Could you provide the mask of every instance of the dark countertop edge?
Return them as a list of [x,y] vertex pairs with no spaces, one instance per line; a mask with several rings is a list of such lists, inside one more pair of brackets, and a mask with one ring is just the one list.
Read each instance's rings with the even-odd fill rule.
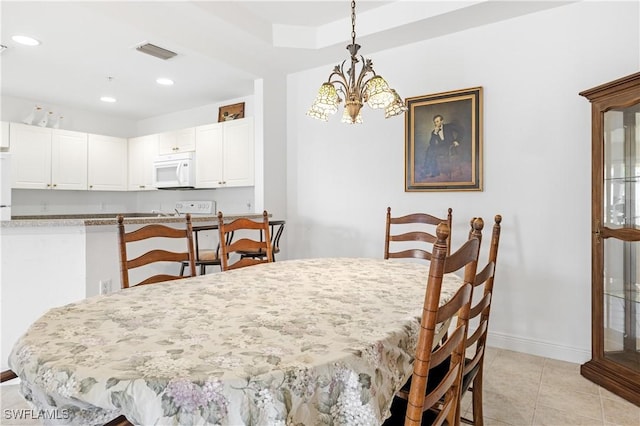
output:
[[[43,216],[42,220],[35,217],[32,219],[13,219],[9,221],[0,221],[0,227],[5,228],[32,227],[79,226],[93,226],[116,225],[116,215],[109,218],[90,218],[91,214],[86,217],[47,218]],[[138,217],[125,217],[125,224],[176,223],[181,223],[185,220],[184,216],[176,217],[160,217],[156,216]],[[224,219],[232,220],[241,217],[253,218],[252,219],[263,217],[261,213],[247,213],[245,214],[225,214]],[[204,216],[196,215],[192,215],[192,223],[201,222],[217,222],[218,219],[216,215],[210,215]]]

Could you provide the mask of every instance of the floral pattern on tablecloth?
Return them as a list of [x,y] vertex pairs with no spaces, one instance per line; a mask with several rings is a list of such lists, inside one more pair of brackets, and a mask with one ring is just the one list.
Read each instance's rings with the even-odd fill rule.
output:
[[[394,394],[410,376],[429,265],[388,260],[340,258],[283,261],[131,289],[92,298],[50,310],[30,327],[15,345],[9,359],[10,368],[22,378],[21,391],[38,409],[64,409],[68,419],[52,419],[49,423],[101,424],[122,414],[137,425],[379,425],[386,417]],[[455,276],[445,276],[441,300],[449,300],[461,282]]]

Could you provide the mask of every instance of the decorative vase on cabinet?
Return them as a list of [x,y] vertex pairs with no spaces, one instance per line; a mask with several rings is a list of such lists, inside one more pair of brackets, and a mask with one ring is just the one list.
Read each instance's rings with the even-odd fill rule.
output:
[[582,375],[614,393],[640,406],[640,73],[636,73],[579,93],[591,102],[592,112],[592,359],[580,367]]

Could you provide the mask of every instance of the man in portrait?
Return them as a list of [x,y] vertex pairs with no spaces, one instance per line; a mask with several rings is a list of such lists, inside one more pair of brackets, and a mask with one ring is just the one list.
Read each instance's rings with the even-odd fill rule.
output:
[[451,157],[455,155],[463,137],[463,133],[459,127],[452,123],[444,123],[444,117],[440,114],[436,114],[433,118],[433,123],[434,127],[430,135],[429,141],[425,156],[424,169],[427,177],[437,177],[443,172],[440,168],[440,161],[444,160],[448,163]]

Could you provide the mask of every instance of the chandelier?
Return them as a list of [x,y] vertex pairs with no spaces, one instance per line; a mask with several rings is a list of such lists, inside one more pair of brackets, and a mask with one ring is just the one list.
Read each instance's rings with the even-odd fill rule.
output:
[[[352,25],[351,44],[346,47],[350,54],[350,67],[345,73],[344,69],[347,59],[340,64],[335,66],[327,81],[320,88],[317,96],[307,114],[311,117],[328,122],[328,115],[337,112],[339,104],[343,101],[340,97],[339,93],[344,97],[344,111],[342,119],[342,123],[362,123],[361,110],[364,103],[375,109],[385,108],[385,118],[402,114],[407,108],[401,98],[395,90],[390,88],[387,82],[379,75],[375,74],[372,61],[360,55],[359,60],[357,54],[361,46],[355,43],[355,1],[351,1],[351,21]],[[356,65],[361,62],[361,68],[356,79]]]

